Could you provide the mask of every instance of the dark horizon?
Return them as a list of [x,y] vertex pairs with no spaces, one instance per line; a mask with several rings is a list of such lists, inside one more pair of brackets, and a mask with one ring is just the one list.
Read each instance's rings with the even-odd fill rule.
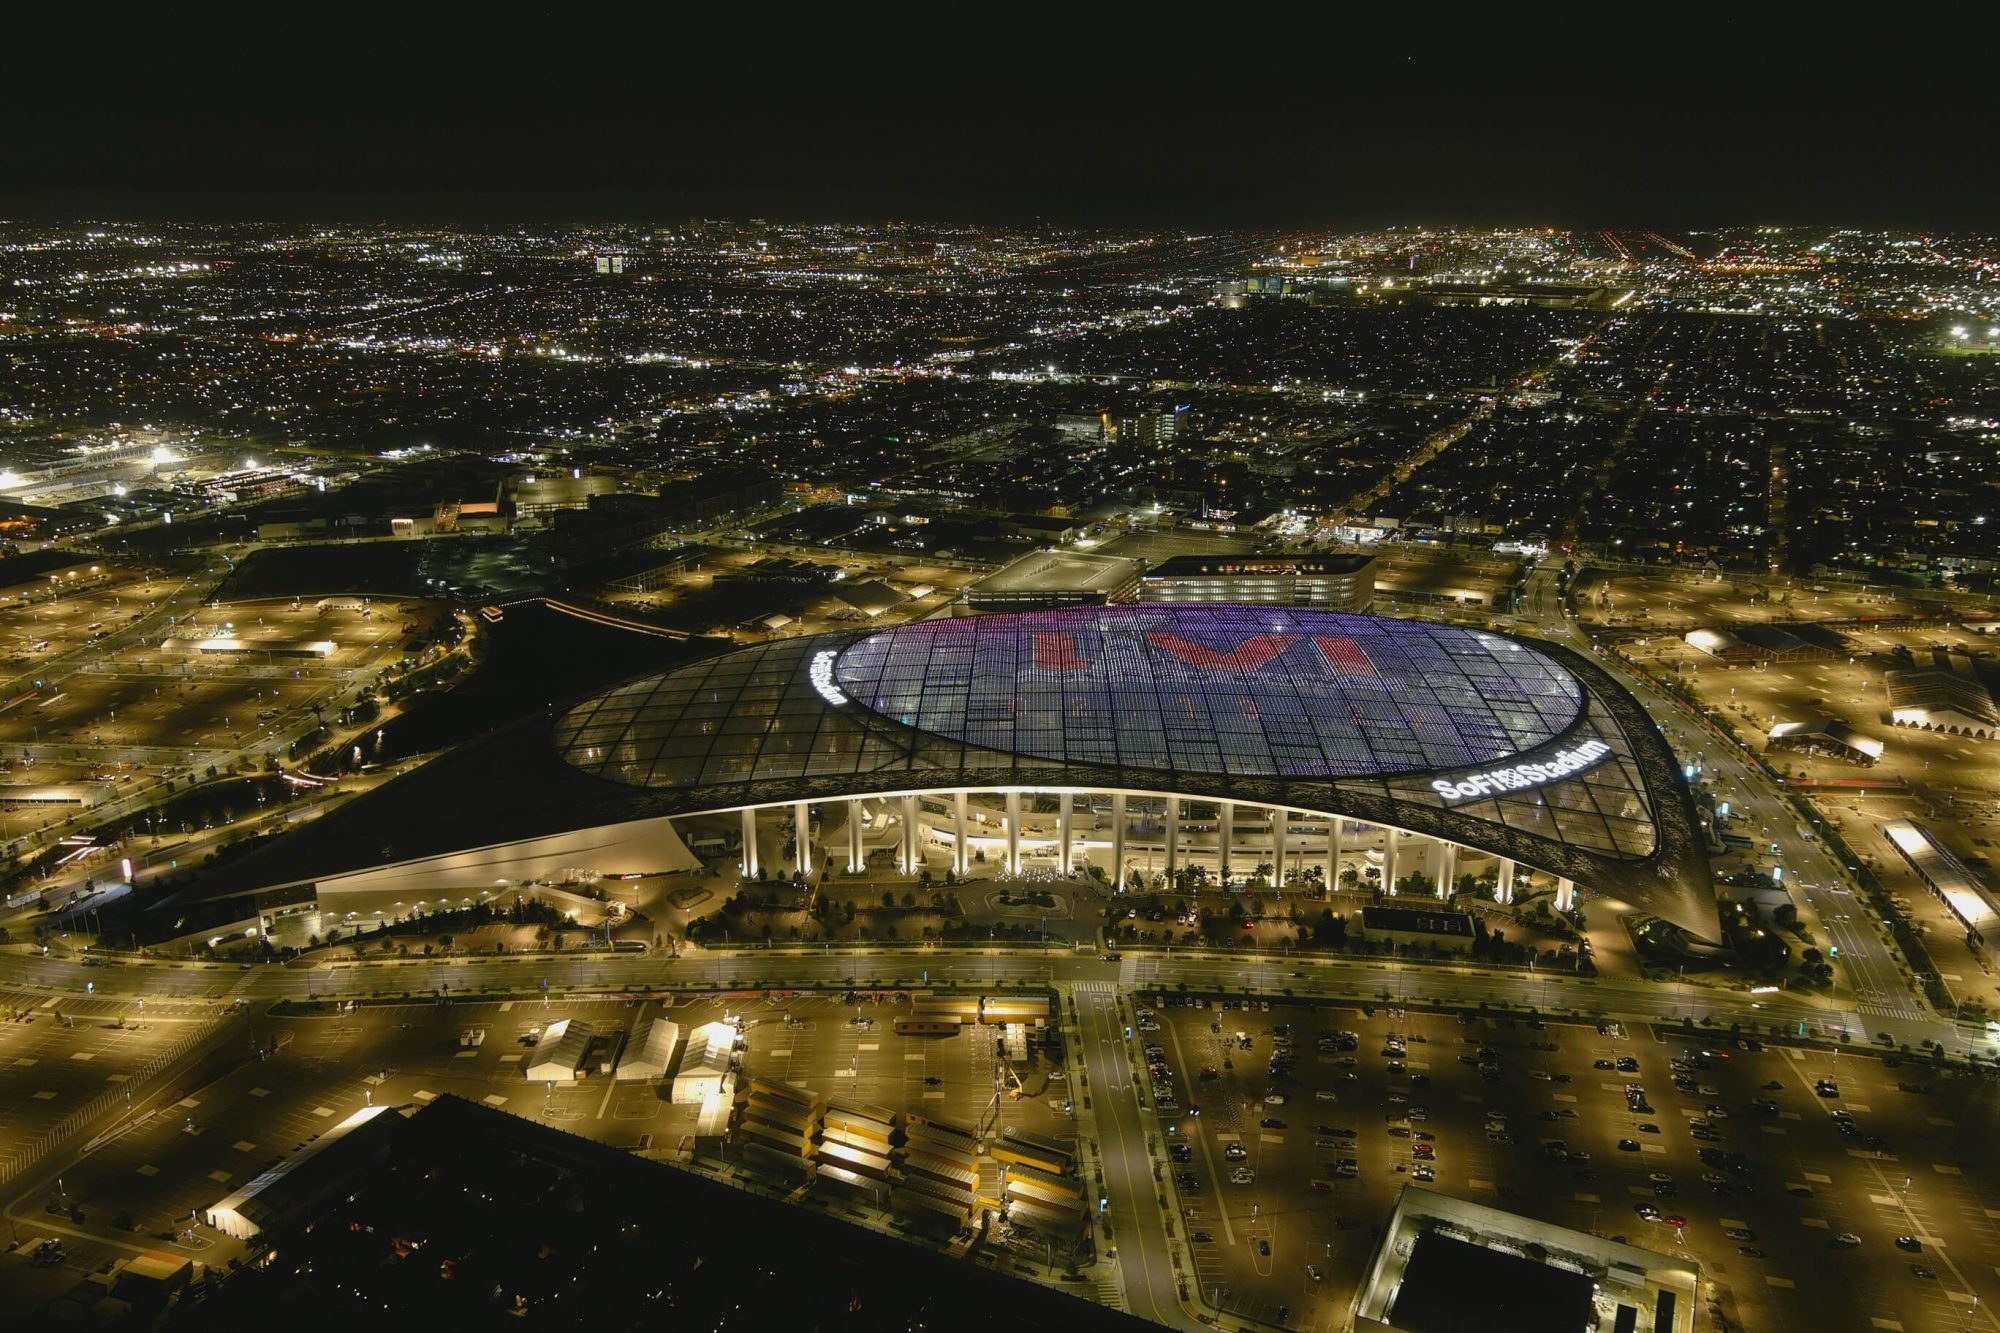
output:
[[10,216],[490,222],[676,221],[690,217],[1014,225],[1029,219],[1088,226],[1283,229],[1418,224],[1697,228],[1762,224],[1845,225],[1960,231],[1987,226],[2000,208],[2000,174],[1988,169],[1995,122],[1974,32],[1947,43],[1935,33],[1794,32],[1783,15],[1663,20],[1542,17],[1531,33],[1481,31],[1440,18],[1363,31],[1347,20],[1198,42],[1171,29],[1010,33],[803,33],[787,22],[754,33],[575,22],[480,30],[441,14],[334,25],[134,15],[114,34],[61,34],[46,45],[87,43],[92,64],[81,82],[63,61],[28,62],[17,92],[20,122],[0,153],[0,212]]

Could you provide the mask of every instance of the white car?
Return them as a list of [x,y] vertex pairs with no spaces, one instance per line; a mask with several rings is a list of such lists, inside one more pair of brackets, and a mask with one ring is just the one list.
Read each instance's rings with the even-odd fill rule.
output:
[[1274,1092],[1266,1095],[1263,1100],[1268,1105],[1281,1106],[1285,1104],[1287,1099],[1285,1094]]
[[1244,1185],[1254,1183],[1255,1177],[1255,1171],[1244,1166],[1232,1173],[1231,1180],[1233,1184]]

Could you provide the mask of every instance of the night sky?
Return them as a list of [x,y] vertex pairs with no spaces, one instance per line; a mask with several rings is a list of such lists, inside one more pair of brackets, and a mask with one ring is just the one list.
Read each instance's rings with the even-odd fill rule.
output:
[[1067,11],[1022,12],[997,33],[971,27],[972,10],[855,11],[851,21],[795,29],[780,9],[711,8],[700,26],[638,25],[579,6],[543,7],[540,21],[498,23],[499,7],[424,7],[425,14],[326,5],[315,19],[274,19],[268,7],[177,14],[95,11],[38,20],[9,62],[9,126],[0,145],[0,210],[12,215],[311,216],[424,220],[670,220],[692,215],[1275,226],[1441,221],[1670,226],[1786,221],[1992,229],[2000,199],[2000,89],[1991,76],[1992,28],[1934,10],[1876,11],[1850,31],[1835,7],[1797,8],[1795,19],[1741,20],[1720,9],[1496,6],[1465,19],[1405,6],[1358,26],[1348,16],[1209,29],[1163,6],[1118,22],[1077,23]]

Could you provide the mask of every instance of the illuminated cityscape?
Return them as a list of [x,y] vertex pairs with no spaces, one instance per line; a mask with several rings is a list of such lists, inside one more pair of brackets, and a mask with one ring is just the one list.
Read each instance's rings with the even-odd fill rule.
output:
[[[182,1330],[387,1327],[1312,1330],[1316,1333],[1693,1333],[2000,1330],[2000,1102],[2000,252],[1977,66],[1898,73],[1830,37],[1751,17],[1642,41],[1283,34],[1193,63],[1089,43],[1000,80],[928,55],[824,93],[831,48],[690,68],[701,40],[601,30],[583,82],[414,17],[393,44],[334,30],[285,98],[203,82],[196,24],[152,32],[175,95],[146,94],[148,62],[106,48],[92,99],[29,88],[0,206],[0,1327]],[[293,67],[248,33],[213,36],[249,72]],[[1867,98],[1826,98],[1819,70],[1843,69]]]

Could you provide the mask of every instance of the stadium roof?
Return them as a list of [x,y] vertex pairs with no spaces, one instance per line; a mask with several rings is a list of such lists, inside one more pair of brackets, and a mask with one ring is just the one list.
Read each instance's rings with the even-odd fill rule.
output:
[[[1440,771],[1490,763],[1553,741],[1580,720],[1584,690],[1567,671],[1514,639],[1445,625],[1286,608],[1172,605],[1095,608],[920,622],[874,634],[833,653],[821,703],[852,700],[877,716],[937,738],[1033,759],[1217,776],[1325,778]],[[786,765],[805,736],[805,724],[765,726],[728,726],[765,695],[757,662],[735,655],[624,688],[573,712],[557,730],[564,757],[606,777],[653,786],[696,785],[758,766],[773,745]],[[720,725],[692,729],[676,724],[691,712]],[[860,765],[871,759],[865,747],[847,755]]]
[[1717,930],[1706,862],[1681,770],[1649,715],[1590,659],[1556,645],[1428,623],[1291,608],[1171,604],[1091,607],[937,621],[785,639],[683,665],[477,741],[201,878],[187,893],[208,899],[641,820],[783,803],[956,789],[1120,790],[1328,812],[1447,839],[1574,880],[1711,939]]

